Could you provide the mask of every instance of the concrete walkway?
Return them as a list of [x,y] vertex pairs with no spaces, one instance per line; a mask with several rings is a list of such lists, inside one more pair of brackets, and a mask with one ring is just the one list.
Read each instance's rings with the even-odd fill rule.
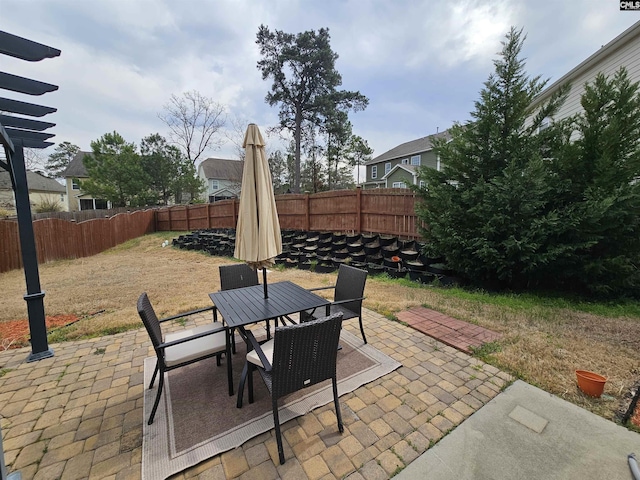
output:
[[[346,432],[336,436],[331,404],[282,425],[287,463],[279,466],[273,431],[258,436],[236,449],[210,459],[179,474],[175,478],[216,479],[220,478],[285,479],[387,479],[403,469],[494,397],[511,381],[510,376],[416,330],[370,311],[365,311],[364,322],[368,339],[372,345],[402,363],[403,367],[340,398]],[[141,474],[143,359],[154,354],[146,332],[143,328],[107,337],[53,345],[55,357],[33,363],[25,363],[29,349],[0,352],[0,413],[6,460],[10,471],[20,470],[23,479],[139,479]],[[345,328],[359,337],[358,321],[345,321]],[[211,319],[204,314],[187,323],[203,324]]]
[[521,381],[517,381],[473,415],[439,443],[406,468],[396,478],[400,480],[509,480],[515,478],[533,480],[632,480],[627,458],[630,453],[640,454],[640,435],[559,398]]

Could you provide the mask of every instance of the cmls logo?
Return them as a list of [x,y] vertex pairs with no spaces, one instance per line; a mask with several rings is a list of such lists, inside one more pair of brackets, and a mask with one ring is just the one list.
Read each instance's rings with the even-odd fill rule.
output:
[[620,10],[623,11],[628,10],[626,11],[640,10],[640,1],[620,1]]

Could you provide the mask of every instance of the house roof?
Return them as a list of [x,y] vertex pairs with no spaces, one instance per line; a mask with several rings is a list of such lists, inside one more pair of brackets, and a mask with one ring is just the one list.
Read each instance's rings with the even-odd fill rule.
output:
[[62,177],[67,178],[71,177],[74,178],[84,178],[88,177],[88,173],[83,163],[84,156],[92,152],[85,152],[81,151],[76,154],[67,167],[61,174]]
[[586,59],[560,78],[550,85],[534,99],[533,104],[536,105],[546,100],[562,85],[577,77],[597,64],[602,60],[608,57],[614,52],[629,42],[637,38],[640,34],[640,21],[638,21]]
[[216,158],[208,158],[201,162],[199,168],[207,179],[228,180],[241,182],[242,178],[244,162],[240,160],[236,160]]
[[417,154],[431,150],[433,147],[432,141],[437,138],[449,138],[450,135],[447,129],[445,131],[435,134],[430,135],[398,145],[392,149],[365,163],[365,165],[370,165],[386,161]]
[[[66,191],[65,187],[52,178],[46,177],[38,173],[30,171],[26,171],[28,187],[30,192],[38,191],[43,192],[65,193]],[[11,190],[12,188],[9,172],[0,169],[0,190]]]

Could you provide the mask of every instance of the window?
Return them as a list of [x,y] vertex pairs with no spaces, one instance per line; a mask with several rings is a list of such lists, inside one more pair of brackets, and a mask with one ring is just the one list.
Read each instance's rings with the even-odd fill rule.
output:
[[212,192],[216,191],[220,189],[219,182],[219,180],[215,179],[211,179],[209,180],[210,186],[210,191]]
[[373,179],[377,178],[377,166],[375,165],[371,167],[371,178]]
[[420,180],[419,185],[420,188],[425,188],[426,186],[426,182],[424,180]]
[[404,182],[393,182],[392,187],[393,188],[407,188],[406,183]]
[[60,194],[60,201],[63,202],[64,202],[64,194]]
[[406,165],[408,164],[409,160],[408,158],[405,158],[401,160],[401,164]]
[[416,155],[411,157],[411,165],[417,166],[421,165],[421,159],[420,155]]
[[91,210],[106,209],[108,208],[107,201],[102,199],[80,199],[80,210],[84,211],[85,210]]
[[385,175],[391,171],[391,163],[385,163]]
[[78,181],[77,179],[73,179],[72,182],[72,188],[73,190],[77,190],[81,189],[79,187]]

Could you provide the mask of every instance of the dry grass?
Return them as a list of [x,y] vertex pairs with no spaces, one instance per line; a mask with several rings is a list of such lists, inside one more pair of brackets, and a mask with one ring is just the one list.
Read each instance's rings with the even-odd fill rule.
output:
[[[524,309],[487,304],[477,300],[460,299],[446,290],[430,287],[413,287],[371,277],[367,282],[365,306],[393,318],[395,312],[414,306],[424,305],[460,319],[484,326],[504,335],[496,352],[483,358],[533,384],[612,420],[623,406],[625,396],[640,377],[640,318],[609,318],[566,309],[541,306]],[[135,306],[138,295],[144,290],[148,293],[159,315],[163,316],[209,305],[208,293],[219,289],[218,265],[232,263],[230,258],[213,257],[199,252],[160,247],[162,241],[178,235],[169,233],[147,235],[93,257],[68,261],[59,261],[39,266],[42,288],[46,291],[45,306],[47,315],[74,314],[87,317],[64,330],[68,339],[107,333],[141,326]],[[24,276],[22,270],[0,274],[3,295],[0,299],[0,322],[26,317]],[[335,274],[325,275],[299,270],[276,270],[269,273],[269,281],[290,280],[307,288],[334,284]],[[575,369],[593,370],[609,377],[602,399],[589,399],[576,389]]]

